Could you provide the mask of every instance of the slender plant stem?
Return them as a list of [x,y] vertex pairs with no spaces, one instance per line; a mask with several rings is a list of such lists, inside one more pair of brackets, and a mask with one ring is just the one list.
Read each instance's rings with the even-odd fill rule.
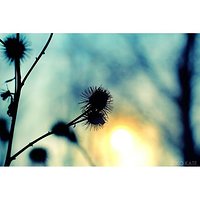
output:
[[81,119],[77,121],[76,121],[71,125],[74,125],[81,122],[88,120],[84,118],[82,119]]
[[[7,164],[9,164],[4,166],[9,166],[11,162],[17,158],[17,156],[18,156],[22,153],[27,149],[32,146],[36,143],[49,136],[53,134],[54,134],[54,133],[50,131],[51,132],[48,132],[34,140],[25,146],[13,155],[14,156],[9,157],[7,163]],[[65,125],[68,127],[69,127],[78,123],[82,121],[83,120],[79,120],[80,118],[84,116],[87,111],[83,113],[73,120],[67,124]],[[90,160],[90,162],[93,166],[94,165],[88,155],[85,154],[87,154],[87,152],[83,153],[87,156],[88,160]],[[81,151],[84,152],[84,150]],[[80,121],[77,121],[78,120]]]
[[51,33],[45,45],[40,53],[33,64],[32,65],[22,81],[21,86],[22,84],[22,88],[24,84],[30,74],[38,62],[42,56],[44,53],[45,55],[45,50],[46,50],[52,38],[53,34],[54,33]]
[[88,161],[91,166],[96,166],[90,157],[85,149],[79,144],[77,145],[79,149],[83,154]]
[[[15,93],[17,93],[19,89],[19,94],[21,90],[21,78],[20,63],[20,58],[17,57],[15,60]],[[18,40],[19,43],[19,33],[17,33],[16,35],[16,39]]]
[[25,146],[11,157],[10,158],[11,163],[13,159],[14,160],[15,160],[17,156],[18,156],[28,148],[32,146],[39,141],[47,137],[48,136],[52,135],[54,133],[52,132],[47,132],[47,133],[34,140]]
[[[14,103],[14,109],[10,112],[12,112],[12,118],[10,132],[10,138],[8,144],[7,154],[6,155],[5,166],[9,166],[11,162],[10,159],[12,148],[13,139],[15,127],[17,115],[18,108],[19,102],[21,91],[21,80],[20,63],[20,59],[21,58],[17,57],[15,59],[15,86]],[[18,34],[17,32],[16,37],[19,42],[19,33]]]
[[89,110],[86,110],[86,111],[73,120],[66,125],[68,126],[75,125],[76,124],[85,120],[86,119],[81,119],[80,121],[76,121],[78,120],[84,116]]
[[20,93],[17,92],[15,95],[14,100],[15,108],[14,110],[12,119],[11,124],[10,133],[10,137],[8,145],[7,153],[6,155],[5,166],[10,166],[10,158],[11,154],[12,146],[13,139],[15,126],[17,114],[18,106],[20,97]]

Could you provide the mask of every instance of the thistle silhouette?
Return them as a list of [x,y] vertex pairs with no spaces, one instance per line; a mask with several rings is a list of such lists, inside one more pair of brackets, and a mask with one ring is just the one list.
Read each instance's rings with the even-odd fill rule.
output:
[[4,56],[7,60],[9,63],[13,63],[15,60],[19,59],[21,61],[25,60],[24,59],[27,55],[30,50],[29,46],[31,46],[25,37],[25,36],[18,38],[18,35],[10,35],[12,36],[8,36],[4,41],[0,40],[3,45],[3,48]]
[[106,122],[108,117],[108,113],[111,112],[112,108],[112,102],[113,100],[111,95],[110,92],[102,87],[89,87],[88,89],[84,91],[81,95],[82,99],[79,104],[83,104],[82,108],[82,113],[84,114],[83,118],[86,122],[85,124],[89,127],[91,128],[98,129],[98,128],[103,126]]
[[[81,94],[81,101],[78,103],[82,105],[81,110],[81,114],[70,122],[63,124],[59,124],[50,131],[42,135],[25,146],[13,155],[11,156],[12,145],[15,129],[15,124],[17,116],[19,102],[22,89],[27,79],[38,62],[44,54],[52,38],[53,34],[51,33],[46,43],[40,53],[27,72],[23,78],[20,71],[21,63],[25,58],[30,50],[29,43],[24,36],[21,36],[18,32],[16,35],[10,36],[3,40],[0,39],[0,42],[3,46],[3,52],[5,57],[9,64],[14,64],[15,78],[5,81],[8,82],[14,81],[15,88],[13,93],[8,89],[0,95],[3,100],[9,99],[10,102],[7,113],[11,119],[11,124],[9,133],[8,146],[5,163],[4,166],[10,166],[11,162],[27,149],[32,146],[39,141],[51,135],[55,135],[64,134],[67,139],[71,142],[77,145],[87,158],[91,165],[94,165],[87,153],[79,144],[78,140],[75,134],[69,131],[70,126],[73,126],[81,122],[88,127],[95,129],[102,128],[107,121],[109,112],[111,112],[112,108],[112,103],[113,99],[109,91],[100,86],[101,87],[90,87]],[[42,152],[41,149],[36,151],[36,152]],[[33,150],[33,155],[35,155]]]
[[106,114],[111,111],[112,107],[111,105],[112,103],[112,97],[109,91],[105,89],[102,87],[89,87],[88,89],[84,91],[81,95],[82,99],[80,103],[80,104],[84,104],[82,108],[83,113],[84,112],[88,110],[100,112]]

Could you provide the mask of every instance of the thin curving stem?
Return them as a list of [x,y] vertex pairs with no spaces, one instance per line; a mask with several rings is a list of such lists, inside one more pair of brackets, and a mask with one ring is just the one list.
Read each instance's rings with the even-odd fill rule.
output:
[[38,62],[42,56],[44,53],[45,55],[45,50],[46,50],[53,36],[53,33],[51,33],[45,45],[40,53],[33,64],[32,65],[22,81],[21,86],[22,88],[27,79],[30,74]]

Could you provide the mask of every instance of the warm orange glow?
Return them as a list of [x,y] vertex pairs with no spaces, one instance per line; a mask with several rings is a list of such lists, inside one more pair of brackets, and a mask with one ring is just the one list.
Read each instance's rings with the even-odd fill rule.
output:
[[115,128],[111,131],[111,137],[110,142],[112,146],[112,147],[116,152],[118,155],[119,162],[118,164],[123,166],[142,165],[146,165],[150,164],[151,155],[151,151],[149,151],[148,146],[147,147],[141,139],[137,136],[137,133],[127,127],[120,126]]
[[173,157],[164,147],[161,142],[161,135],[158,128],[149,123],[136,118],[137,117],[124,115],[120,114],[110,118],[103,128],[98,131],[98,134],[90,134],[89,136],[90,140],[88,140],[89,151],[93,153],[93,157],[97,164],[101,166],[158,166],[167,164],[168,165],[174,165],[175,162]]

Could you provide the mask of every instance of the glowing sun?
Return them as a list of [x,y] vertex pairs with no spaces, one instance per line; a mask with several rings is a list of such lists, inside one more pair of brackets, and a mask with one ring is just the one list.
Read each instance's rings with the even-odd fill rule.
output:
[[118,158],[119,165],[125,166],[140,165],[138,166],[144,165],[142,166],[147,165],[149,164],[150,156],[151,156],[148,148],[140,138],[139,139],[138,133],[134,132],[134,130],[121,126],[122,127],[117,127],[111,131],[111,135],[110,142],[113,149],[116,153]]

